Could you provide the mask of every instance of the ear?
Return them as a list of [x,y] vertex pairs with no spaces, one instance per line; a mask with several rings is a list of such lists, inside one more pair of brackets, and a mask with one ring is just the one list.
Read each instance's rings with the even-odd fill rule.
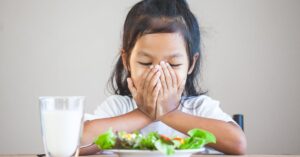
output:
[[199,57],[199,53],[198,52],[194,54],[193,59],[193,60],[190,67],[188,71],[188,75],[192,73],[194,68],[195,64]]
[[125,70],[130,71],[129,64],[127,62],[127,54],[123,48],[121,51],[122,62],[125,69]]

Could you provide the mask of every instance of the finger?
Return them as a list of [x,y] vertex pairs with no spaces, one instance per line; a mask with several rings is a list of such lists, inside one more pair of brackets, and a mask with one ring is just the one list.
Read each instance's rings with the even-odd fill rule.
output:
[[157,103],[157,99],[161,89],[161,83],[158,79],[158,82],[156,86],[154,88],[152,93],[154,98],[154,101],[155,99]]
[[186,81],[186,77],[185,79],[183,79],[178,88],[178,92],[179,96],[181,96],[184,90]]
[[161,89],[161,93],[164,93],[164,91],[167,91],[167,85],[166,81],[165,76],[162,70],[162,66],[160,69],[161,73],[160,77]]
[[154,67],[152,64],[149,69],[146,69],[146,70],[142,76],[140,81],[139,84],[139,89],[140,87],[143,91],[145,88],[145,81],[148,76],[149,75],[151,71]]
[[165,81],[167,85],[167,89],[171,88],[172,83],[171,76],[168,69],[167,70],[167,66],[165,62],[163,60],[161,63],[162,70],[165,76]]
[[155,103],[153,104],[157,105],[155,107],[155,118],[156,120],[157,111],[157,107],[159,99],[159,96],[161,92],[161,86],[160,81],[157,85],[156,87],[155,85],[155,87],[152,94],[153,94],[153,96]]
[[137,93],[137,91],[133,84],[133,82],[131,78],[127,78],[128,87],[133,97],[136,97]]
[[167,69],[168,69],[172,79],[172,86],[173,88],[177,88],[178,86],[177,82],[177,78],[176,74],[174,70],[170,65],[171,64],[167,63]]
[[161,74],[162,73],[158,70],[155,74],[150,81],[148,88],[148,92],[153,92],[154,89],[157,85]]
[[151,83],[149,83],[154,75],[155,75],[158,69],[157,70],[157,66],[155,66],[151,68],[151,70],[148,75],[144,81],[144,87],[142,93],[143,93],[143,97],[146,98],[150,99],[149,95],[148,97],[150,91],[151,91],[153,90],[149,90],[149,84]]
[[152,87],[150,87],[151,81],[153,78],[154,78],[158,71],[158,65],[155,65],[154,68],[152,68],[150,72],[145,81],[144,87],[144,91],[147,92],[152,91],[153,87],[151,90],[148,89]]

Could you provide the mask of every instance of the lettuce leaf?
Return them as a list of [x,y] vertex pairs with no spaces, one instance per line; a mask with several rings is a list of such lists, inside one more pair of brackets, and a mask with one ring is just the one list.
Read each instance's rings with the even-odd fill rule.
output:
[[197,138],[195,137],[205,140],[204,142],[205,144],[212,143],[216,143],[216,139],[214,135],[211,133],[205,130],[199,129],[193,129],[189,131],[188,130],[188,135],[193,138]]
[[140,149],[146,149],[155,150],[156,146],[155,147],[155,143],[159,138],[159,134],[156,132],[151,132],[146,135],[147,136],[142,137],[139,144],[140,144]]
[[161,139],[160,139],[155,142],[155,146],[157,149],[158,150],[164,154],[167,155],[171,155],[175,153],[175,146],[171,144],[165,142]]
[[112,149],[115,146],[116,142],[116,138],[117,138],[115,134],[113,132],[111,127],[108,131],[98,136],[94,141],[94,142],[97,146],[100,149],[104,150],[108,149]]
[[124,131],[121,131],[115,134],[110,127],[108,131],[98,136],[94,141],[98,148],[103,150],[116,148],[123,149],[128,149],[151,150],[157,150],[161,152],[166,155],[171,155],[175,153],[175,149],[199,149],[205,145],[209,143],[216,143],[216,139],[214,135],[207,131],[199,129],[193,129],[188,132],[189,137],[176,139],[177,138],[169,138],[165,136],[160,135],[156,132],[151,132],[146,135],[143,135],[138,132],[133,132],[135,133],[130,134]]
[[188,135],[191,136],[184,139],[184,144],[180,145],[179,148],[180,149],[198,149],[209,143],[216,143],[216,139],[214,135],[211,133],[205,130],[199,129],[193,129],[189,131],[188,130]]

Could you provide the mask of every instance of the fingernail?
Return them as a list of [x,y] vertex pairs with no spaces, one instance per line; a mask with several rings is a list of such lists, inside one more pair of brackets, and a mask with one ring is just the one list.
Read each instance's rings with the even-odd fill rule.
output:
[[151,65],[150,68],[151,69],[155,66]]
[[158,66],[158,70],[161,70],[161,66],[159,64]]
[[166,63],[163,61],[160,62],[161,66],[162,65]]
[[157,69],[159,69],[159,65],[155,65],[155,69],[159,70]]

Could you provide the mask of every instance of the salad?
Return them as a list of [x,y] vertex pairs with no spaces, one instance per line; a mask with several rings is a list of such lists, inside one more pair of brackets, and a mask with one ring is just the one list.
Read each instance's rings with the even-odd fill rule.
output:
[[187,132],[188,136],[184,138],[178,137],[170,137],[163,135],[159,134],[156,132],[151,132],[146,135],[143,135],[137,131],[132,133],[128,133],[124,131],[119,131],[121,132],[114,133],[111,128],[106,132],[99,135],[94,141],[98,148],[103,150],[114,149],[126,149],[149,150],[157,150],[166,155],[171,155],[175,153],[175,150],[192,149],[200,149],[205,145],[209,143],[216,143],[216,139],[214,135],[207,131],[199,129],[193,129]]

